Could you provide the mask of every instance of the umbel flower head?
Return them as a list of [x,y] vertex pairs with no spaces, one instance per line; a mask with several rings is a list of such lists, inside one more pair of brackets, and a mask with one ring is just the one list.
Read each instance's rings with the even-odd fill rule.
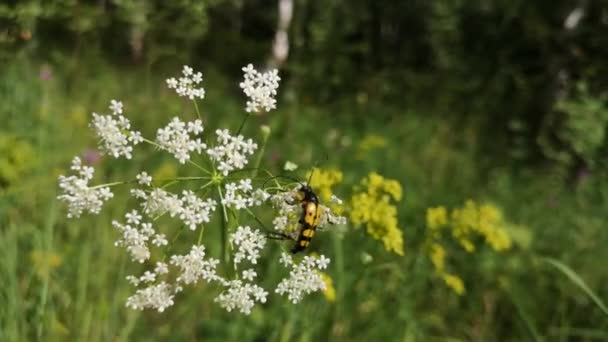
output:
[[253,65],[251,63],[242,69],[244,73],[244,80],[239,84],[248,98],[246,109],[247,112],[260,112],[262,109],[267,112],[276,108],[276,102],[275,98],[279,84],[280,79],[276,69],[262,73],[254,69]]
[[[259,275],[266,273],[257,269],[268,248],[281,248],[280,244],[270,243],[260,228],[265,226],[259,218],[261,213],[274,212],[276,218],[268,221],[282,230],[297,236],[298,218],[302,209],[293,191],[274,183],[272,190],[256,183],[245,170],[250,158],[262,161],[257,141],[240,134],[243,123],[237,131],[226,128],[206,129],[205,118],[200,115],[198,101],[205,97],[201,73],[185,65],[181,77],[166,79],[167,86],[180,96],[191,100],[196,114],[191,121],[175,115],[150,138],[133,129],[124,114],[123,102],[112,100],[110,105],[111,115],[93,113],[91,126],[99,140],[99,149],[110,157],[131,159],[136,145],[141,143],[155,151],[172,157],[191,176],[166,179],[150,176],[151,172],[142,169],[130,179],[91,186],[94,170],[75,157],[72,163],[73,175],[58,177],[62,193],[57,198],[68,205],[68,217],[77,217],[84,213],[98,214],[106,201],[113,197],[110,187],[127,186],[135,207],[125,210],[124,218],[111,221],[116,237],[115,246],[122,248],[134,263],[133,273],[125,278],[135,288],[134,293],[126,299],[126,307],[137,310],[152,309],[162,312],[173,305],[184,288],[212,284],[204,288],[219,306],[227,310],[248,314],[258,305],[268,302],[270,293],[285,295],[292,303],[299,303],[306,295],[327,288],[320,272],[328,267],[330,258],[305,256],[299,261],[284,252],[278,262],[285,266],[285,277],[271,289],[264,288]],[[276,107],[276,97],[280,79],[276,70],[260,73],[250,65],[244,68],[245,80],[240,84],[248,98],[245,108],[246,112],[270,111]],[[320,205],[320,227],[329,222],[345,222],[331,208]],[[204,234],[212,229],[219,233]],[[215,243],[220,248],[207,248]]]
[[72,161],[72,165],[71,169],[77,173],[77,175],[67,176],[60,175],[59,180],[59,186],[65,192],[57,197],[68,204],[68,217],[79,217],[85,211],[94,214],[98,214],[101,210],[103,203],[113,197],[113,193],[105,186],[90,187],[88,184],[93,177],[94,171],[93,167],[83,166],[80,157],[75,157]]

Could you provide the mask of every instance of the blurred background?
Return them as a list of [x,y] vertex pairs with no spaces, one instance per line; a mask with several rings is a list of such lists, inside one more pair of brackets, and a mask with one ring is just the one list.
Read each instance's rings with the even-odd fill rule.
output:
[[[608,341],[608,134],[608,2],[600,0],[556,1],[432,1],[190,0],[168,1],[106,0],[84,1],[4,0],[0,6],[0,340],[255,340],[259,341],[496,340]],[[349,201],[363,178],[373,171],[402,184],[403,198],[395,204],[404,253],[393,253],[355,224],[319,235],[314,251],[328,255],[334,260],[328,272],[335,293],[313,294],[296,306],[276,296],[249,316],[226,312],[213,303],[214,291],[203,286],[186,290],[166,313],[130,311],[123,302],[133,290],[123,278],[136,269],[113,243],[117,236],[109,222],[125,213],[126,192],[107,205],[99,216],[67,220],[65,207],[57,201],[57,176],[68,172],[70,158],[77,154],[96,167],[98,180],[131,179],[144,164],[157,176],[178,175],[177,163],[156,153],[138,155],[130,162],[101,157],[88,123],[92,111],[105,112],[110,99],[122,99],[131,122],[148,137],[175,115],[192,109],[168,90],[163,80],[177,75],[185,63],[203,72],[207,96],[200,107],[208,127],[237,127],[243,117],[245,100],[238,86],[246,64],[280,69],[279,109],[250,121],[243,133],[258,138],[261,123],[273,128],[263,161],[276,172],[288,159],[307,169],[318,163],[320,168],[339,170],[344,178],[333,192]],[[468,200],[490,209],[509,243],[507,248],[496,248],[487,232],[473,237],[474,252],[457,240],[457,211],[466,209]],[[438,242],[432,232],[440,208],[447,211],[446,232]],[[265,265],[268,279],[280,279],[279,268],[269,260]]]

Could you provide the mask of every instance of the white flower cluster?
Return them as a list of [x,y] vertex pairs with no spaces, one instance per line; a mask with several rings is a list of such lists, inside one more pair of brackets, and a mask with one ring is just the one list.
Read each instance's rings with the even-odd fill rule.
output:
[[202,120],[197,120],[190,122],[183,122],[178,117],[174,117],[170,123],[166,127],[158,129],[156,139],[157,144],[160,148],[169,152],[174,155],[177,160],[183,164],[190,159],[190,152],[195,151],[200,154],[207,146],[198,138],[194,139],[191,135],[195,136],[203,132]]
[[242,313],[247,315],[251,313],[251,310],[254,306],[256,301],[265,304],[268,293],[261,287],[255,284],[247,283],[237,279],[225,283],[227,290],[214,299],[218,304],[229,312],[237,308]]
[[93,178],[94,168],[87,166],[83,166],[80,157],[75,157],[72,161],[71,169],[79,174],[77,175],[65,176],[61,175],[59,178],[59,185],[64,193],[56,198],[68,204],[68,217],[78,217],[85,211],[94,214],[99,213],[104,202],[113,197],[112,193],[108,187],[89,187],[88,182]]
[[160,312],[162,312],[168,307],[172,306],[174,303],[173,298],[176,291],[171,285],[163,281],[157,284],[142,289],[138,289],[135,294],[131,296],[127,299],[126,306],[136,310],[142,310],[148,308],[156,309]]
[[186,284],[196,284],[201,279],[202,279],[208,282],[215,281],[221,281],[221,277],[218,276],[216,272],[216,268],[219,263],[219,260],[212,258],[205,260],[205,247],[202,245],[198,246],[194,245],[188,254],[184,255],[174,255],[171,257],[170,264],[180,268],[180,274],[176,280],[181,283]]
[[247,155],[252,155],[258,146],[250,139],[245,140],[242,135],[232,136],[227,129],[221,130],[216,130],[217,140],[217,146],[207,149],[207,153],[211,160],[218,163],[217,170],[221,172],[225,177],[231,171],[243,168],[248,162]]
[[139,131],[130,131],[130,122],[126,117],[122,115],[123,110],[123,106],[120,101],[112,100],[110,107],[113,115],[100,115],[93,112],[93,120],[91,124],[100,140],[99,147],[102,152],[109,154],[116,158],[123,156],[131,160],[133,148],[132,146],[144,141]]
[[123,224],[117,221],[113,221],[112,224],[121,234],[121,238],[116,241],[114,245],[118,246],[125,247],[130,254],[133,260],[142,263],[150,258],[150,250],[148,246],[148,242],[153,236],[152,243],[157,246],[162,246],[168,243],[164,234],[157,234],[151,223],[146,223],[141,221],[142,217],[135,209],[125,215],[126,220],[126,224]]
[[167,213],[172,217],[177,217],[192,230],[195,230],[198,225],[209,222],[212,214],[216,209],[217,203],[214,199],[210,198],[204,200],[200,198],[191,190],[183,190],[181,198],[175,194],[172,194],[160,188],[154,188],[149,194],[140,189],[132,189],[131,192],[133,196],[143,200],[141,204],[144,213],[151,217],[160,216]]
[[225,193],[222,202],[225,206],[233,208],[237,210],[255,206],[260,206],[270,198],[270,194],[261,189],[257,189],[254,191],[251,183],[251,179],[243,179],[236,183],[227,183],[225,186]]
[[276,102],[275,98],[279,84],[280,79],[278,75],[278,71],[275,69],[262,73],[254,69],[253,65],[250,64],[242,69],[244,73],[244,81],[239,84],[248,98],[246,105],[246,112],[259,112],[262,108],[267,112],[276,108]]
[[217,204],[216,201],[211,198],[203,200],[198,197],[191,190],[184,190],[182,194],[181,203],[182,204],[179,217],[191,230],[195,230],[197,225],[204,223],[209,223],[211,214],[215,209]]
[[329,207],[319,204],[319,209],[320,215],[318,224],[318,228],[322,228],[328,224],[337,225],[346,225],[347,221],[346,217],[339,215],[335,214]]
[[298,222],[301,210],[301,206],[296,197],[296,192],[298,188],[295,188],[290,191],[275,193],[270,199],[273,207],[279,211],[272,222],[275,230],[290,235],[294,235],[293,238],[296,238],[297,232]]
[[135,197],[143,200],[141,205],[145,214],[151,217],[160,216],[168,212],[172,218],[180,214],[182,206],[182,204],[178,196],[170,193],[160,188],[155,188],[148,193],[140,189],[132,189],[131,194]]
[[318,270],[326,269],[329,264],[330,259],[322,255],[317,258],[310,256],[305,256],[300,263],[295,263],[290,255],[283,252],[280,261],[285,267],[291,267],[289,277],[282,280],[278,285],[275,292],[281,295],[287,294],[288,299],[295,304],[299,303],[302,299],[304,295],[320,290],[325,290],[326,286]]
[[[214,300],[229,312],[236,309],[245,314],[249,314],[254,306],[256,301],[265,304],[268,293],[260,286],[237,279],[229,281],[223,281],[222,283],[227,289]],[[242,261],[247,260],[252,264],[256,264],[260,256],[260,252],[266,244],[266,237],[258,230],[252,230],[249,226],[237,228],[236,232],[231,235],[230,242],[236,249],[233,259],[236,270]],[[242,272],[243,279],[253,281],[257,275],[253,269],[247,269]]]
[[260,252],[266,244],[266,237],[258,230],[253,230],[248,226],[241,226],[237,228],[236,232],[231,235],[230,242],[237,248],[233,258],[235,264],[239,264],[244,258],[253,264],[256,264],[260,256]]
[[143,185],[150,186],[152,182],[152,177],[149,175],[145,171],[140,173],[136,176],[136,179],[140,185]]
[[201,72],[194,72],[193,68],[188,66],[184,66],[182,72],[183,76],[177,79],[173,78],[170,78],[166,80],[167,85],[169,89],[174,89],[179,96],[183,97],[187,97],[191,100],[194,100],[196,98],[204,99],[205,95],[205,91],[203,87],[197,88],[197,86],[203,81]]

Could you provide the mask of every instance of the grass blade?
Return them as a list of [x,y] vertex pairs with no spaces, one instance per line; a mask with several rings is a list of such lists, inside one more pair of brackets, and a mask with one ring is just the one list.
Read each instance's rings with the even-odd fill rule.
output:
[[552,258],[544,257],[542,260],[556,268],[566,276],[576,285],[585,292],[600,309],[608,316],[608,308],[600,298],[593,292],[579,275],[569,267],[560,261]]

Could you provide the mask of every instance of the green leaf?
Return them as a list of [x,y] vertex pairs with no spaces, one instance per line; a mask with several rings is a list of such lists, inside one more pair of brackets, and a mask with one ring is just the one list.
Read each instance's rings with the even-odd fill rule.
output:
[[556,268],[565,275],[576,285],[583,290],[602,311],[608,316],[608,308],[600,298],[591,290],[580,276],[569,267],[560,261],[552,258],[543,257],[541,260],[551,265]]

